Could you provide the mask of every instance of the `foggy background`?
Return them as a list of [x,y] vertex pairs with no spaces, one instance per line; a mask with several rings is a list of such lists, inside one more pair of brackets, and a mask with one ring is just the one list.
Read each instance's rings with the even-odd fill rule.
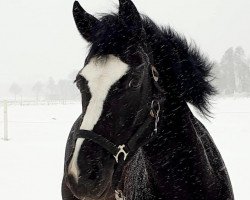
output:
[[[0,100],[5,99],[20,100],[21,98],[26,99],[79,99],[78,93],[73,83],[76,73],[82,68],[87,50],[87,43],[80,37],[75,26],[72,15],[72,10],[73,0],[62,1],[60,0],[45,0],[41,1],[27,0],[12,0],[6,1],[0,0]],[[191,0],[187,1],[183,0],[172,1],[160,0],[149,1],[141,0],[133,0],[140,12],[145,13],[159,24],[164,25],[169,25],[182,34],[190,41],[194,41],[198,46],[216,65],[214,72],[217,78],[215,83],[219,88],[220,94],[233,95],[248,95],[250,90],[249,81],[250,73],[249,71],[250,61],[249,57],[250,53],[250,0],[240,0],[236,1],[232,0]],[[112,0],[80,0],[80,2],[85,9],[92,14],[99,16],[98,14],[113,11],[117,12],[117,5],[118,1]]]
[[[73,0],[10,0],[6,1],[0,0],[0,160],[0,199],[7,200],[17,199],[22,200],[54,200],[61,199],[61,184],[65,146],[70,128],[81,112],[81,107],[79,93],[73,82],[78,71],[83,67],[88,45],[80,36],[75,25],[72,14]],[[213,73],[216,77],[214,83],[219,91],[219,95],[213,99],[211,110],[213,117],[208,120],[202,117],[190,106],[194,114],[207,128],[220,151],[228,169],[235,195],[237,200],[249,200],[250,160],[249,154],[250,150],[249,142],[250,138],[249,129],[250,108],[250,0],[244,0],[150,0],[133,0],[139,11],[147,15],[160,25],[169,25],[182,34],[190,41],[194,41],[201,50],[207,56],[215,63]],[[117,12],[117,6],[118,0],[79,0],[82,6],[90,13],[98,17],[102,13]],[[4,99],[8,101],[4,104]]]

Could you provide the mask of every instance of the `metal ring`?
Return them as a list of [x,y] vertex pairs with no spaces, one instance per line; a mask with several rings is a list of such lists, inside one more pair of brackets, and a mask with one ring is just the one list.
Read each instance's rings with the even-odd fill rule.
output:
[[159,78],[159,74],[156,68],[152,65],[151,68],[153,77],[156,82],[158,82]]
[[[151,108],[150,115],[155,118],[158,118],[160,110],[161,109],[159,101],[153,100],[151,103]],[[155,105],[157,105],[157,109],[155,109]]]

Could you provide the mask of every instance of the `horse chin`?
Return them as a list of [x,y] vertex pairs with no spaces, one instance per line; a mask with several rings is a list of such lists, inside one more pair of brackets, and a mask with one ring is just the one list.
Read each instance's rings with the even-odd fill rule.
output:
[[82,200],[109,200],[114,199],[114,190],[113,192],[110,186],[106,188],[100,195],[94,196],[88,197],[90,196],[82,197],[78,198]]
[[114,199],[114,193],[115,193],[112,189],[111,185],[111,181],[107,181],[107,184],[101,188],[95,190],[99,192],[93,193],[89,192],[91,191],[86,191],[86,188],[83,188],[76,183],[75,179],[71,176],[68,177],[67,185],[75,197],[81,200],[103,200]]
[[103,199],[107,200],[111,198],[109,197],[113,197],[115,193],[112,189],[111,184],[109,183],[106,188],[107,189],[104,189],[102,193],[99,195],[98,194],[98,198],[95,199],[101,200],[105,200]]
[[97,194],[99,195],[89,195],[85,196],[85,195],[74,194],[74,196],[81,200],[102,200],[115,199],[113,198],[114,196],[114,192],[111,192],[110,188],[105,190],[104,191],[101,195]]

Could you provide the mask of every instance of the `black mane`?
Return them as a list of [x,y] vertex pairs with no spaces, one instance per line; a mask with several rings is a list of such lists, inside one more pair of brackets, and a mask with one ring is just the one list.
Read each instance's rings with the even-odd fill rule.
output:
[[155,24],[151,19],[146,16],[143,16],[143,24],[147,35],[147,39],[150,44],[152,48],[152,52],[154,55],[156,66],[163,73],[162,78],[168,73],[174,73],[174,83],[168,83],[169,82],[163,80],[164,88],[169,87],[169,84],[173,87],[175,87],[174,91],[178,92],[178,97],[185,100],[185,101],[190,103],[200,110],[201,113],[205,114],[209,114],[209,96],[216,94],[216,89],[210,84],[213,78],[211,74],[211,69],[214,65],[205,56],[201,54],[198,48],[194,45],[188,44],[187,40],[182,36],[181,36],[175,31],[170,27],[160,27]]
[[95,39],[90,44],[90,52],[86,62],[92,57],[95,56],[102,58],[109,54],[113,54],[120,57],[125,55],[129,50],[141,42],[149,44],[154,60],[155,67],[160,71],[163,86],[167,91],[170,89],[175,92],[178,98],[190,103],[194,105],[201,113],[205,115],[209,114],[209,100],[210,96],[216,94],[216,89],[210,84],[213,78],[210,72],[213,65],[205,56],[201,54],[197,47],[188,43],[186,39],[175,31],[170,27],[161,27],[157,25],[147,16],[141,16],[143,25],[144,37],[139,38],[136,36],[131,37],[130,31],[126,31],[126,27],[124,30],[124,25],[120,22],[118,14],[113,14],[104,15],[99,20],[102,22],[92,31],[95,31]]

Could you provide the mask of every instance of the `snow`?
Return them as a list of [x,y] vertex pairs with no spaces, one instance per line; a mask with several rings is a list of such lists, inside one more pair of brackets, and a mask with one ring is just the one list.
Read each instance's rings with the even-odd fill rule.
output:
[[[21,200],[52,200],[61,199],[60,186],[63,173],[63,168],[64,150],[68,134],[73,123],[80,113],[81,109],[80,104],[75,104],[71,105],[34,106],[10,106],[8,110],[9,116],[9,134],[10,140],[6,142],[0,139],[0,199],[5,200],[12,200],[16,199]],[[2,130],[2,123],[0,123],[0,129]],[[1,115],[0,122],[2,122],[2,117]]]
[[[21,200],[54,200],[61,199],[60,187],[63,174],[63,168],[64,150],[68,134],[73,123],[81,111],[81,104],[71,104],[69,105],[40,105],[21,106],[15,105],[8,107],[9,129],[9,141],[3,141],[3,107],[0,107],[0,172],[0,199],[7,200],[12,200],[16,199]],[[250,152],[250,136],[249,132],[250,112],[250,98],[227,98],[225,99],[216,99],[213,104],[212,112],[214,113],[213,118],[209,121],[196,114],[197,117],[205,124],[212,136],[222,155],[228,169],[233,186],[236,200],[249,200],[248,194],[250,175],[249,169],[250,167],[250,157],[247,152]]]

